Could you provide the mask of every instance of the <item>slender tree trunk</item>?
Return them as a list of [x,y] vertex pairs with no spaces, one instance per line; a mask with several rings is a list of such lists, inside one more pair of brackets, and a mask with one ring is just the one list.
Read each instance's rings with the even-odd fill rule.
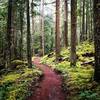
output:
[[98,82],[100,82],[100,0],[94,0],[94,34],[95,48],[95,67],[94,80]]
[[71,0],[71,66],[76,66],[76,44],[77,36],[76,32],[77,22],[77,12],[76,14],[77,8],[77,0]]
[[41,45],[42,47],[42,56],[44,56],[45,52],[45,46],[44,41],[45,43],[44,38],[44,0],[41,0],[41,18],[40,22],[41,26],[41,32],[40,30],[41,34],[41,37],[42,41],[41,39],[42,43]]
[[31,7],[32,19],[32,55],[34,55],[35,54],[34,49],[33,45],[34,47],[34,5],[33,0],[32,0]]
[[22,0],[20,6],[21,7],[20,12],[20,31],[21,35],[20,40],[20,45],[19,43],[20,47],[20,58],[23,59],[23,21],[24,23],[23,19],[24,15],[23,5],[22,2],[23,4]]
[[84,41],[85,35],[84,36],[85,32],[85,0],[83,0],[83,13],[82,17],[83,15],[82,20],[82,41]]
[[54,47],[54,37],[53,36],[54,32],[54,28],[51,28],[51,36],[53,37],[51,41],[51,47],[50,52],[53,51]]
[[88,8],[88,13],[87,11],[88,15],[88,19],[89,17],[88,22],[88,39],[91,43],[92,32],[91,31],[91,19],[93,19],[91,16],[92,10],[91,12],[90,4],[91,6],[90,2],[89,0],[89,2],[88,5],[89,3]]
[[89,38],[90,42],[94,40],[93,27],[93,2],[94,1],[90,0],[90,20],[91,18],[90,23],[90,32],[91,34]]
[[60,56],[60,48],[61,50],[60,45],[60,0],[56,0],[56,24],[55,37],[55,44],[56,48],[55,46],[56,52],[56,60],[58,60]]
[[82,36],[83,38],[82,34],[83,36],[82,31],[82,1],[80,0],[80,43],[82,40]]
[[88,21],[89,23],[88,19],[89,15],[88,12],[89,14],[88,9],[88,2],[86,0],[86,30],[85,35],[86,33],[85,40],[89,39],[88,38],[88,31],[89,33],[88,28],[89,28],[88,25],[89,27]]
[[27,53],[28,67],[31,68],[32,68],[32,63],[31,50],[31,39],[30,26],[30,13],[29,0],[27,0]]
[[65,0],[65,14],[64,27],[64,40],[65,46],[67,49],[68,45],[68,0]]

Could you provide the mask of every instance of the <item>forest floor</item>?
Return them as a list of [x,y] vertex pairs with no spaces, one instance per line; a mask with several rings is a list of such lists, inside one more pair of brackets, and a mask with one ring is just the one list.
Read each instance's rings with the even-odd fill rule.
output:
[[41,58],[41,63],[44,64],[48,65],[50,68],[60,74],[62,78],[62,84],[65,95],[66,94],[65,96],[66,100],[100,100],[100,84],[96,83],[93,79],[94,73],[94,48],[93,43],[90,43],[87,41],[77,46],[76,51],[77,49],[76,55],[77,53],[77,63],[75,67],[71,67],[70,64],[70,48],[69,46],[66,50],[66,48],[62,48],[60,55],[61,55],[61,56],[58,62],[56,62],[55,55],[55,53],[53,52],[50,53]]
[[36,66],[43,71],[44,74],[43,79],[40,83],[39,87],[37,89],[33,95],[28,99],[30,100],[65,100],[65,98],[63,97],[65,97],[64,93],[62,89],[62,80],[61,76],[56,73],[46,65],[42,64],[41,65],[40,58],[38,57],[36,58],[35,58],[33,63],[36,65],[34,66]]
[[0,71],[0,100],[25,100],[35,91],[36,87],[38,87],[40,80],[43,74],[42,71],[39,70],[39,68],[33,66],[32,68],[27,68],[27,62],[19,60],[15,60],[11,62],[11,66],[7,68],[5,68],[1,70]]

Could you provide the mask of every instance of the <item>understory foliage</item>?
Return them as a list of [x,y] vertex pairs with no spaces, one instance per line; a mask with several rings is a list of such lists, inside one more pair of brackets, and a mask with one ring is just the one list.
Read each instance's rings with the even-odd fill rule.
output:
[[84,43],[80,44],[82,45],[77,46],[77,62],[76,67],[70,67],[70,48],[67,49],[63,48],[61,52],[61,57],[57,63],[55,60],[55,54],[53,53],[51,53],[45,56],[41,59],[41,62],[47,64],[54,67],[52,67],[57,73],[61,73],[61,74],[63,78],[63,85],[64,89],[66,92],[66,98],[69,100],[100,100],[100,87],[97,83],[93,81],[94,67],[94,50],[93,43],[84,42]]
[[[13,61],[12,64],[13,68],[12,66],[7,72],[6,70],[4,74],[4,72],[2,69],[1,73],[0,82],[0,100],[24,100],[29,96],[31,95],[31,88],[34,89],[38,82],[40,77],[42,74],[41,70],[40,72],[39,69],[34,68],[30,69],[26,67],[28,66],[23,64],[26,64],[26,62],[24,63],[23,61],[17,60],[15,61]],[[3,71],[3,75],[2,72],[2,71]]]

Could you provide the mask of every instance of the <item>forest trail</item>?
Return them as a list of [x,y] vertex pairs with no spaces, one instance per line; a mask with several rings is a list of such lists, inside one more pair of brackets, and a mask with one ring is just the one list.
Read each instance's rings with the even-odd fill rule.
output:
[[61,84],[62,84],[61,76],[56,74],[55,72],[46,65],[40,63],[40,58],[38,57],[34,59],[33,63],[39,68],[43,71],[44,75],[43,79],[40,83],[39,88],[37,88],[37,89],[33,95],[28,99],[30,100],[65,100],[65,96],[62,90]]

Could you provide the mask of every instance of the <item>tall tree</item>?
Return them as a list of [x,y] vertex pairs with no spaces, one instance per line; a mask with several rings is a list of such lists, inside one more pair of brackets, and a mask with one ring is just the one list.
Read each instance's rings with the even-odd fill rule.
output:
[[94,1],[90,0],[90,31],[89,40],[92,41],[94,40],[93,27],[93,2]]
[[64,39],[65,47],[68,47],[68,0],[64,0],[65,4],[65,14],[64,27]]
[[85,15],[86,18],[85,19],[86,23],[85,28],[86,26],[85,30],[86,28],[85,36],[85,40],[89,39],[88,38],[87,35],[88,37],[89,30],[88,32],[89,28],[89,19],[88,21],[89,13],[88,15],[89,11],[89,3],[90,2],[86,1],[86,17]]
[[41,36],[41,42],[42,52],[43,57],[45,53],[45,46],[44,41],[45,43],[44,38],[44,0],[41,0],[41,15],[40,20],[41,18],[40,22],[41,26],[40,28]]
[[26,4],[27,2],[27,53],[28,67],[31,68],[32,68],[32,62],[31,51],[32,53],[31,48],[31,39],[30,26],[30,13],[29,0],[27,0]]
[[12,15],[11,28],[11,32],[12,30],[11,35],[11,60],[17,59],[16,58],[17,55],[16,54],[16,14],[17,10],[16,12],[17,7],[17,3],[16,0],[12,0]]
[[55,43],[56,49],[55,47],[56,51],[56,60],[58,60],[60,56],[60,0],[56,0],[56,25],[55,29],[56,27],[55,34]]
[[8,15],[7,24],[7,28],[6,41],[5,49],[4,58],[6,59],[5,62],[5,66],[6,66],[10,65],[11,61],[11,39],[12,27],[11,28],[12,24],[11,26],[12,22],[12,0],[8,0]]
[[82,42],[83,35],[82,32],[82,0],[79,0],[80,10],[80,41]]
[[82,37],[81,41],[84,41],[85,35],[84,36],[85,32],[85,0],[83,0],[83,8],[82,21]]
[[[32,42],[34,45],[34,4],[33,0],[32,0],[31,4],[31,8],[32,20]],[[34,55],[34,48],[32,44],[32,55]]]
[[94,42],[95,46],[95,67],[94,80],[98,82],[100,82],[100,0],[94,0],[94,38],[95,44]]
[[23,59],[23,32],[24,20],[24,2],[22,1],[20,1],[20,34],[21,32],[20,41],[20,58]]
[[76,33],[77,21],[77,0],[71,0],[71,66],[75,66],[76,64],[76,43],[77,37]]

